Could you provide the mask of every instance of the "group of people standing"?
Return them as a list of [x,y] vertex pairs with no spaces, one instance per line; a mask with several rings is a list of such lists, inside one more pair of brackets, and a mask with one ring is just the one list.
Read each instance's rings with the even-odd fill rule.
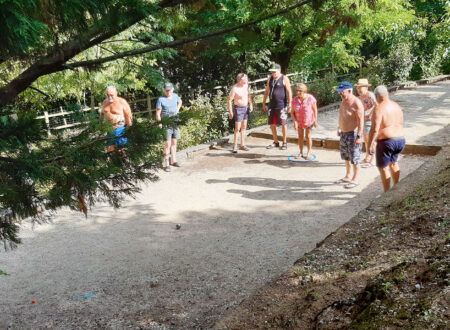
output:
[[[340,156],[345,161],[346,172],[344,177],[336,181],[336,184],[344,184],[345,188],[350,189],[359,186],[360,166],[367,167],[373,166],[373,156],[375,156],[385,192],[391,188],[391,180],[394,185],[398,183],[400,176],[400,169],[398,165],[398,156],[405,146],[405,140],[403,136],[403,113],[398,104],[390,99],[387,88],[380,84],[373,93],[369,91],[370,84],[367,79],[359,79],[356,85],[358,96],[353,94],[353,84],[344,80],[335,90],[341,97],[337,133],[340,138]],[[307,161],[316,161],[317,156],[312,153],[312,129],[318,127],[318,111],[316,98],[308,92],[307,86],[301,82],[294,85],[295,96],[293,96],[290,80],[287,76],[282,74],[280,65],[274,64],[269,70],[271,74],[266,83],[262,106],[262,110],[268,114],[268,123],[271,129],[273,141],[266,149],[278,148],[287,150],[287,131],[288,117],[290,116],[298,135],[299,159]],[[233,153],[250,150],[246,143],[246,131],[249,114],[253,109],[253,102],[248,83],[248,76],[244,73],[239,73],[227,99],[227,110],[230,119],[234,120],[234,134]],[[108,153],[126,146],[125,128],[132,125],[132,114],[128,103],[122,98],[118,97],[116,88],[110,85],[106,91],[106,97],[102,107],[102,115],[113,125],[113,131],[108,140]],[[176,116],[182,105],[182,99],[174,92],[172,83],[165,83],[164,94],[156,101],[156,120],[160,122],[162,118]],[[177,140],[180,136],[179,128],[174,124],[166,128],[166,140],[164,146],[164,171],[170,171],[171,166],[179,167],[176,157]],[[282,127],[282,142],[278,141],[277,126]],[[363,140],[366,148],[365,158],[361,160]],[[238,149],[238,135],[240,135],[240,145]],[[306,153],[303,152],[306,143]]]
[[[346,166],[345,176],[334,183],[343,184],[345,188],[350,189],[359,186],[360,167],[372,167],[374,155],[376,159],[376,165],[379,169],[384,191],[389,191],[392,182],[394,186],[398,183],[400,176],[400,169],[398,163],[398,157],[405,146],[405,140],[403,136],[403,113],[399,105],[389,98],[389,93],[386,87],[382,85],[378,86],[373,92],[368,91],[370,86],[368,79],[359,79],[355,86],[359,96],[353,95],[353,85],[347,81],[342,81],[336,89],[341,98],[337,130],[337,134],[340,138],[340,155]],[[300,83],[294,84],[295,96],[293,96],[291,84],[289,78],[281,73],[281,66],[275,63],[269,70],[271,74],[266,83],[261,110],[268,113],[268,123],[271,129],[273,141],[266,149],[279,148],[283,150],[287,150],[287,127],[289,114],[298,134],[299,158],[308,161],[314,161],[318,158],[312,152],[312,129],[318,127],[318,114],[317,101],[313,95],[308,93],[307,85]],[[231,89],[227,102],[227,108],[230,119],[234,118],[235,122],[233,154],[238,152],[238,133],[242,134],[240,150],[249,151],[245,143],[245,133],[249,112],[253,111],[248,82],[248,78],[243,72],[237,75],[237,82]],[[282,137],[281,144],[278,138],[277,127],[281,125]],[[361,160],[363,140],[365,144],[365,157]],[[306,141],[306,153],[303,152]]]

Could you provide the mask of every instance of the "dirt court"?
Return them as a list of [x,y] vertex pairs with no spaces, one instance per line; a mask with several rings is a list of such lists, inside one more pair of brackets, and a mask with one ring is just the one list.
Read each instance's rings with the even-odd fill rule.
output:
[[[344,175],[344,167],[337,151],[316,149],[319,162],[289,162],[286,156],[297,153],[297,147],[291,144],[287,151],[264,149],[269,140],[252,138],[248,140],[251,151],[232,155],[229,149],[198,152],[172,173],[162,173],[160,182],[145,186],[135,200],[126,201],[123,208],[116,210],[104,205],[95,206],[86,220],[81,213],[62,210],[55,216],[54,223],[36,226],[33,230],[25,224],[21,234],[24,243],[16,250],[0,253],[0,269],[8,274],[0,276],[0,328],[113,328],[136,327],[160,329],[171,328],[209,328],[231,307],[237,304],[271,279],[283,273],[302,255],[368,205],[371,200],[382,193],[376,168],[363,169],[359,187],[349,190],[333,183]],[[426,160],[422,157],[406,156],[400,159],[403,177],[415,170]],[[444,130],[448,117],[448,108],[437,121]],[[448,96],[450,85],[446,82],[439,85]],[[448,97],[444,101],[436,99],[437,106],[449,101]],[[437,128],[424,137],[439,134]],[[425,126],[427,118],[421,118]]]

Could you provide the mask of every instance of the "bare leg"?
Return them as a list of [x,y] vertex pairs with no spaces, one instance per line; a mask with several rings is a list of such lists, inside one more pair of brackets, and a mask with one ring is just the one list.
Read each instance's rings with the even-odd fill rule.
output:
[[173,164],[177,162],[176,159],[177,143],[177,139],[172,138],[171,143],[170,149],[171,157],[171,163]]
[[164,167],[168,167],[170,163],[169,162],[170,155],[171,143],[170,139],[166,141],[164,145]]
[[386,168],[379,168],[380,175],[383,186],[384,192],[387,192],[390,188],[391,179],[390,172],[388,167],[384,167]]
[[283,143],[286,143],[287,141],[287,123],[286,125],[282,125],[282,131]]
[[238,138],[238,134],[241,129],[241,122],[235,122],[234,135],[234,144],[233,149],[236,150],[237,150]]
[[244,120],[241,125],[241,130],[240,128],[241,136],[241,147],[244,147],[246,145],[245,142],[246,132],[247,124],[247,120]]
[[398,184],[400,177],[400,169],[398,164],[397,162],[395,163],[391,163],[389,167],[390,167],[390,171],[392,176],[393,184],[394,186]]
[[360,170],[360,165],[358,164],[352,164],[353,171],[353,175],[352,180],[354,182],[358,182]]
[[270,126],[272,133],[273,139],[275,143],[278,143],[277,129],[276,125],[270,125]]
[[366,154],[363,162],[370,162],[371,156],[369,153],[369,134],[364,133],[365,153]]
[[310,156],[310,155],[312,148],[312,141],[311,132],[311,128],[306,128],[305,130],[307,142],[307,153],[306,158],[307,160]]
[[351,176],[351,165],[350,161],[346,160],[345,162],[346,168],[346,173],[345,178],[350,180]]
[[302,157],[303,157],[303,153],[304,139],[304,129],[303,129],[299,127],[298,130],[298,143],[299,149],[301,156]]

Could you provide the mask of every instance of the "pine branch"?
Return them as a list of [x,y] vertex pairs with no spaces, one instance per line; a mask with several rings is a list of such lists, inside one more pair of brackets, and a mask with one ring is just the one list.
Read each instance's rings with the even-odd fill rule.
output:
[[102,64],[119,59],[123,59],[123,58],[147,53],[161,49],[177,47],[183,45],[201,40],[210,38],[228,33],[247,27],[257,24],[264,21],[287,13],[292,10],[309,3],[314,0],[304,0],[293,5],[263,17],[242,24],[197,36],[173,41],[145,47],[138,49],[123,52],[110,56],[93,60],[89,60],[70,63],[62,65],[64,68],[71,69],[79,67],[84,67]]

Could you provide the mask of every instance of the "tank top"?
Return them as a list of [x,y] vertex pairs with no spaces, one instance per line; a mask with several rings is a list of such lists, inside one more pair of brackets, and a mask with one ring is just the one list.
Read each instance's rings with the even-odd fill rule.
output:
[[282,109],[287,107],[287,96],[286,89],[284,83],[284,77],[282,74],[278,79],[274,79],[273,77],[270,78],[269,83],[269,93],[270,101],[269,105],[270,109]]

